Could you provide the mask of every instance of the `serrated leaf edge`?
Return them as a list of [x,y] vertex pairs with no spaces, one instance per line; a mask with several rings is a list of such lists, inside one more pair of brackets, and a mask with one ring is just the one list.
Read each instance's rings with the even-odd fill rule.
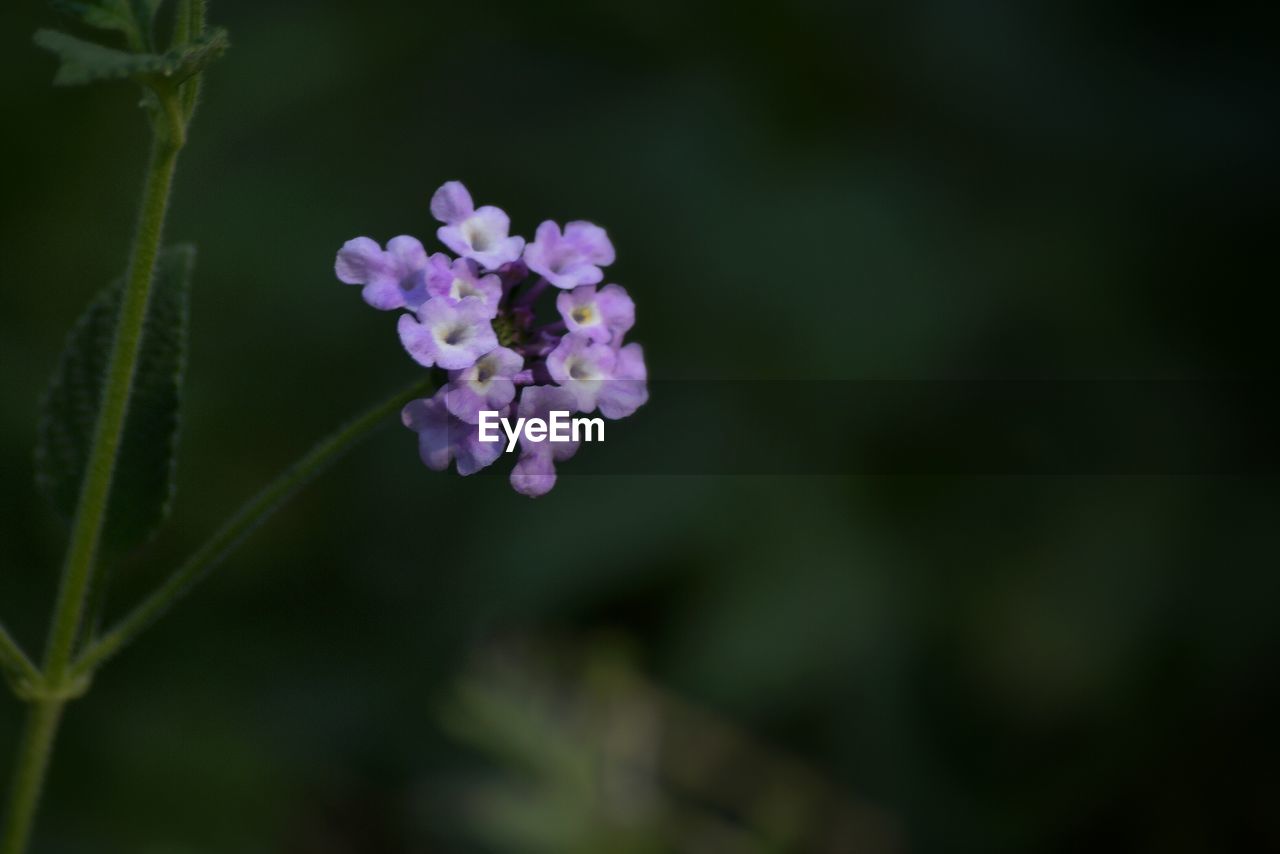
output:
[[[185,379],[189,356],[190,308],[189,298],[181,301],[179,321],[184,345],[181,349],[173,375],[176,389],[174,427],[166,441],[168,458],[172,460],[157,523],[141,535],[131,549],[140,548],[150,542],[170,515],[176,500],[177,486],[178,452],[183,423],[183,404],[185,400]],[[73,344],[89,324],[95,310],[107,301],[113,287],[123,286],[123,278],[118,282],[114,281],[98,292],[82,310],[65,338],[63,349],[54,367],[53,380],[47,384],[38,401],[37,437],[45,434],[50,400],[62,385]],[[43,473],[49,468],[43,441],[37,439],[33,455],[35,484],[58,516],[68,523],[73,521],[59,510],[53,495],[54,484],[52,478]],[[189,243],[180,243],[164,247],[157,259],[156,276],[169,255],[185,255],[188,274],[185,278],[189,297],[191,274],[195,268],[196,245]],[[141,346],[145,346],[145,330]]]

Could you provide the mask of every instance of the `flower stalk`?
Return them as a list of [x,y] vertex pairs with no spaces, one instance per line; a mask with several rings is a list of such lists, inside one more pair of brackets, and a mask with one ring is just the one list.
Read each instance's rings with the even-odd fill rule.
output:
[[5,675],[16,693],[22,694],[29,690],[29,686],[39,685],[43,678],[36,667],[3,625],[0,623],[0,672]]
[[30,834],[58,727],[65,702],[57,700],[37,700],[29,707],[23,731],[9,799],[9,811],[0,845],[2,854],[23,854]]
[[57,683],[48,681],[22,653],[10,636],[0,626],[0,661],[13,676],[21,676],[19,695],[31,703],[19,748],[4,833],[0,840],[0,854],[24,854],[64,705],[86,691],[94,672],[146,629],[296,493],[323,470],[399,412],[409,402],[431,391],[433,384],[429,378],[420,378],[343,426],[315,446],[244,505],[154,591],[108,631],[90,643]]
[[357,417],[314,446],[307,454],[281,474],[244,505],[153,592],[109,630],[90,644],[74,664],[72,677],[85,679],[148,627],[302,487],[338,458],[404,407],[410,401],[430,391],[433,385],[429,378],[422,378]]

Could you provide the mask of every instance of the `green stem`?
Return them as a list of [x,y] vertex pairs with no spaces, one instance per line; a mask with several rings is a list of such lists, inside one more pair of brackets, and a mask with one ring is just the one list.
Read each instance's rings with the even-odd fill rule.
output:
[[106,369],[106,381],[73,525],[45,655],[45,676],[51,685],[60,685],[66,677],[81,624],[87,591],[90,587],[118,450],[121,442],[133,384],[166,210],[179,148],[158,138],[153,146],[143,194],[143,201],[115,332],[114,342]]
[[42,790],[57,729],[65,700],[38,700],[29,706],[25,725],[19,747],[10,795],[8,817],[0,843],[0,854],[22,854],[25,850]]
[[89,646],[74,664],[72,677],[87,677],[158,618],[289,498],[328,465],[385,422],[408,402],[429,392],[432,382],[424,377],[345,425],[315,446],[303,457],[280,475],[243,506],[153,592],[112,628]]
[[105,369],[105,382],[51,622],[38,696],[33,697],[10,792],[0,854],[21,854],[25,851],[64,704],[84,690],[84,681],[70,677],[72,661],[94,575],[97,553],[135,376],[154,273],[176,163],[182,136],[161,131],[155,136],[144,183],[142,202],[111,350]]
[[42,681],[41,675],[35,666],[3,625],[0,625],[0,670],[13,679],[15,689],[22,685],[30,686],[38,684]]
[[[173,47],[188,44],[204,33],[206,26],[206,0],[184,0],[178,7],[175,21]],[[196,107],[203,78],[203,74],[198,74],[182,84],[179,91],[184,119],[189,123]]]

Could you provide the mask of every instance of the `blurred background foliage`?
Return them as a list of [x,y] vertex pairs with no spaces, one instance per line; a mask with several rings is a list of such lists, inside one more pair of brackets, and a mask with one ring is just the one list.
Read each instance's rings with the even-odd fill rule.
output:
[[[529,503],[497,479],[432,475],[416,463],[412,435],[390,428],[307,491],[69,711],[35,851],[109,853],[542,851],[1213,851],[1280,847],[1275,811],[1277,602],[1274,480],[1264,478],[566,477],[549,498]],[[210,5],[235,47],[213,70],[179,175],[169,237],[198,243],[191,358],[175,520],[153,546],[119,567],[115,606],[131,600],[251,491],[342,418],[413,376],[391,326],[332,279],[332,253],[351,235],[432,234],[426,199],[441,181],[460,177],[528,234],[543,216],[605,223],[620,250],[614,276],[634,293],[652,376],[683,380],[1259,376],[1273,363],[1277,133],[1268,105],[1278,84],[1265,5],[1074,2],[494,2],[482,4],[225,0]],[[30,45],[30,32],[56,19],[41,3],[0,6],[3,196],[0,206],[0,611],[28,646],[41,639],[64,533],[30,482],[37,399],[80,308],[123,267],[147,136],[136,92],[124,86],[52,90],[53,62]],[[13,744],[19,707],[0,701],[0,745]],[[617,433],[662,419],[659,397]],[[807,413],[821,400],[761,400]]]

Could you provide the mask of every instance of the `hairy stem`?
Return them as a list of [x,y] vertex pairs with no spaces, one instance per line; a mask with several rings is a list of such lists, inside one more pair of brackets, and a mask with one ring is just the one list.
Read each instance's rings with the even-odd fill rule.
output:
[[0,842],[0,854],[22,854],[25,850],[37,808],[65,700],[37,700],[29,706],[25,725],[19,747],[10,795],[8,816]]
[[147,628],[299,489],[327,466],[381,425],[410,401],[427,393],[432,387],[432,382],[424,377],[348,423],[323,440],[244,505],[153,592],[107,632],[89,646],[75,664],[72,675],[82,677],[90,674]]
[[111,350],[105,370],[105,382],[51,622],[39,691],[30,708],[9,796],[0,854],[23,854],[38,804],[63,705],[81,690],[70,671],[96,564],[97,553],[135,376],[156,263],[181,137],[162,132],[155,136],[146,173],[141,206]]
[[106,370],[106,381],[73,525],[45,655],[45,675],[51,684],[60,684],[66,677],[83,614],[85,600],[91,581],[118,453],[123,434],[141,344],[155,266],[178,151],[177,147],[158,140],[153,148],[144,190],[143,202],[111,351]]
[[[206,0],[184,0],[179,4],[175,20],[173,43],[175,47],[191,42],[205,31],[206,23]],[[185,121],[189,123],[196,108],[203,79],[203,74],[196,74],[179,88],[182,111]]]

